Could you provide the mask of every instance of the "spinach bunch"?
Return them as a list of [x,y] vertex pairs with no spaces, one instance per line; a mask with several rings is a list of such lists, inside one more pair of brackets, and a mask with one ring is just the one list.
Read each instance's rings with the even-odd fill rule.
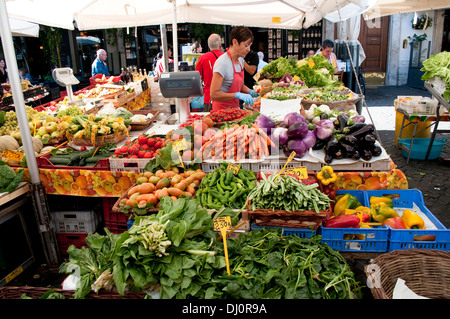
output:
[[224,271],[211,279],[211,286],[207,288],[207,297],[229,299],[233,298],[256,299],[348,299],[361,298],[360,283],[356,281],[353,273],[340,253],[321,243],[321,237],[314,235],[310,238],[301,238],[295,235],[283,236],[281,230],[264,228],[240,235],[238,239],[228,239],[228,246],[231,269],[231,277]]

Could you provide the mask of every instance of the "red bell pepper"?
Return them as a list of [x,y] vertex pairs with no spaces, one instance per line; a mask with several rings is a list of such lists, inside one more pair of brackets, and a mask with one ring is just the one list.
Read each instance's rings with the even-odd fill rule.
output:
[[326,220],[324,227],[337,228],[359,228],[360,220],[360,218],[356,215],[339,215]]
[[406,227],[401,217],[391,217],[393,218],[388,218],[383,221],[382,224],[382,225],[386,226],[390,226],[393,229],[406,229]]

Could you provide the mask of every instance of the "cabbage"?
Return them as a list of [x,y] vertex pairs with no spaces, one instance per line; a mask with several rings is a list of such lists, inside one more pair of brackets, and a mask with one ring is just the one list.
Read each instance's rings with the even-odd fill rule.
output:
[[281,126],[288,127],[298,122],[306,122],[306,120],[303,116],[296,112],[293,112],[286,114],[281,124]]
[[309,148],[306,146],[302,139],[290,139],[287,144],[287,149],[291,152],[293,151],[297,154],[293,157],[297,158],[301,158],[305,155]]
[[288,127],[287,132],[287,136],[290,138],[303,138],[308,132],[308,124],[305,122],[296,122]]
[[313,131],[309,130],[302,140],[306,147],[309,148],[313,147],[315,145],[316,141],[316,137]]
[[450,52],[444,51],[437,54],[433,55],[429,58],[423,62],[423,66],[420,70],[424,73],[420,79],[425,81],[429,80],[435,76],[440,78],[446,85],[445,90],[443,93],[443,96],[446,101],[450,101]]
[[254,123],[259,127],[266,130],[267,132],[267,134],[271,134],[272,128],[273,130],[276,126],[275,121],[270,118],[264,115],[259,115],[255,120],[255,122]]
[[273,141],[278,141],[279,144],[286,144],[288,141],[287,130],[289,129],[281,127],[277,127],[272,131],[272,135],[271,136]]
[[331,136],[334,131],[334,124],[331,120],[327,119],[324,119],[319,121],[316,125],[314,131],[314,135],[315,133],[316,137],[322,140],[327,138]]

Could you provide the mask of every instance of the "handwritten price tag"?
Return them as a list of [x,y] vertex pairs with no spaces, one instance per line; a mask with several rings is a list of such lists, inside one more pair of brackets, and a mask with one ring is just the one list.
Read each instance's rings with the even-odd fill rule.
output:
[[24,153],[11,150],[7,149],[1,153],[1,156],[6,159],[16,161],[20,162],[21,160],[24,155]]
[[183,150],[187,148],[187,143],[185,139],[185,138],[182,139],[174,143],[172,147],[173,151],[178,152]]
[[232,170],[234,175],[237,175],[239,171],[239,169],[240,169],[238,164],[234,163],[229,163],[227,169],[228,170]]
[[285,169],[284,174],[287,175],[294,175],[298,177],[300,179],[304,179],[308,178],[308,174],[307,169],[305,166],[299,166],[301,167],[289,168]]
[[226,233],[227,229],[230,229],[232,225],[231,224],[231,219],[230,215],[225,217],[218,217],[213,219],[213,224],[215,232],[216,231],[220,231],[223,241],[225,258],[227,270],[228,275],[230,275],[230,268],[229,263],[227,246]]

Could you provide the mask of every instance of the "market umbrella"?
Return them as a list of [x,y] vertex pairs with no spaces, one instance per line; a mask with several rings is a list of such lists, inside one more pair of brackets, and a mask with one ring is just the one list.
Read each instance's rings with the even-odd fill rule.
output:
[[[9,18],[9,22],[12,36],[34,37],[38,37],[39,35],[39,25],[35,23],[30,22],[12,18]],[[0,27],[1,29],[1,24]]]
[[405,13],[418,11],[422,11],[435,10],[449,8],[450,4],[448,1],[438,0],[395,0],[397,1],[389,0],[378,0],[374,6],[368,10],[363,14],[364,19],[367,20],[395,14]]

